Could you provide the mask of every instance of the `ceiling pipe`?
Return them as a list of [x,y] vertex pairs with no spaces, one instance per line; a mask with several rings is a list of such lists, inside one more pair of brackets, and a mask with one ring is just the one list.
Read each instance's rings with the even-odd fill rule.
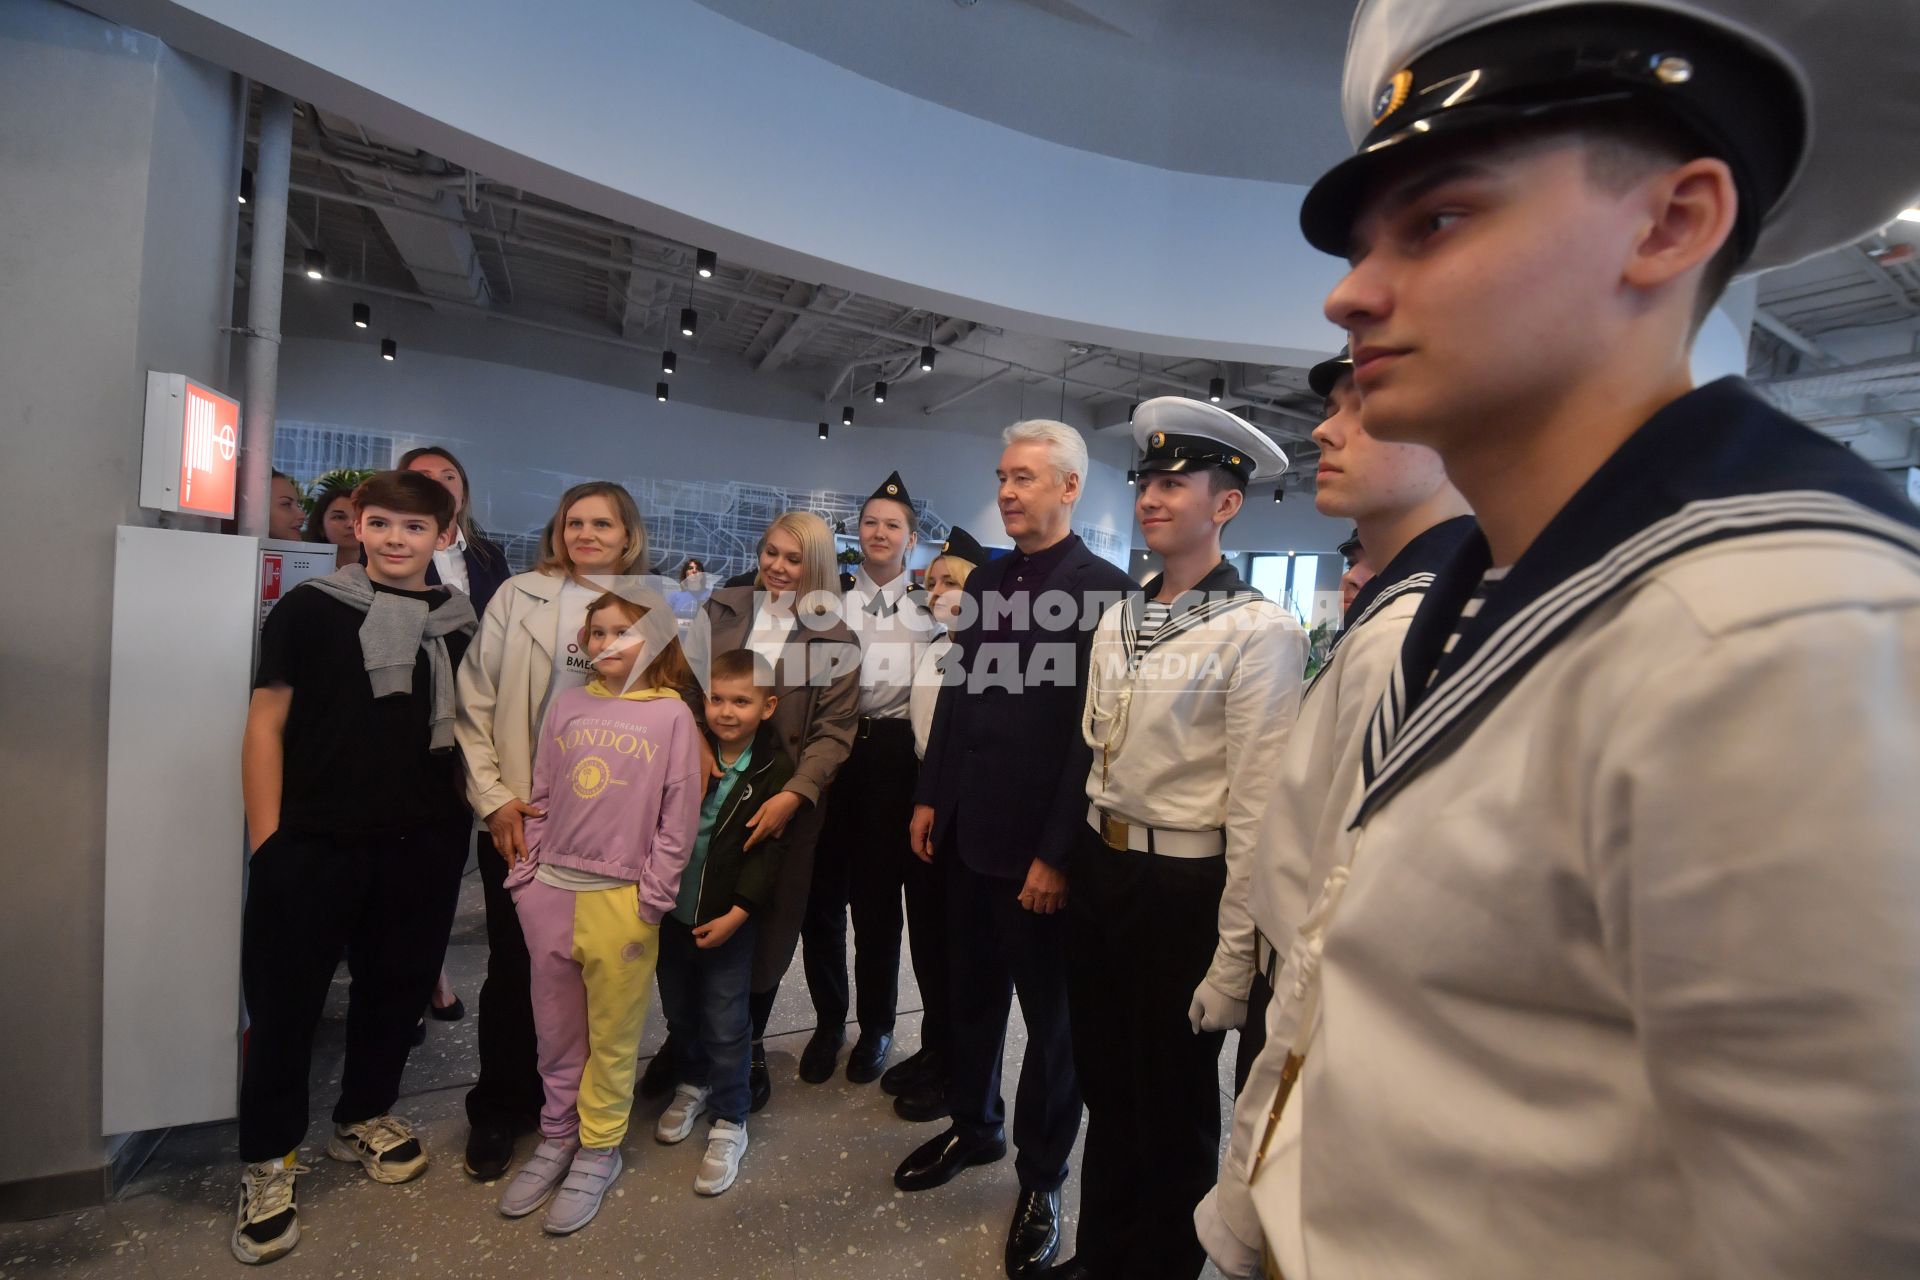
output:
[[[776,299],[750,293],[708,280],[698,287],[701,295],[723,297],[794,316],[809,316],[824,327],[834,327],[898,344],[917,355],[922,339],[838,316],[830,316]],[[677,272],[640,265],[626,260],[551,245],[513,233],[487,229],[484,234],[503,243],[520,246],[531,251],[616,272],[630,272],[677,284],[683,282]],[[1125,390],[1076,378],[936,341],[936,349],[969,358],[984,359],[1043,379],[1104,394],[1123,395]],[[295,183],[290,189],[322,199],[378,211],[394,207],[389,203]],[[1265,397],[1237,395],[1239,399],[1285,417],[1318,425],[1320,417]],[[1146,374],[1144,380],[1205,396],[1205,388],[1166,375]],[[466,220],[410,210],[415,216],[467,226]]]

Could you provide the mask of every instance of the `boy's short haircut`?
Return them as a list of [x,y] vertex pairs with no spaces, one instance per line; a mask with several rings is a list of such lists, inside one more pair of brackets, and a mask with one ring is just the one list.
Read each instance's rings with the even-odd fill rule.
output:
[[391,470],[377,473],[362,482],[353,495],[356,518],[371,506],[405,514],[429,516],[434,519],[439,530],[446,530],[455,520],[456,504],[452,493],[437,481],[421,472]]
[[[1540,119],[1493,127],[1462,142],[1465,150],[1477,154],[1512,150],[1519,153],[1568,142],[1578,143],[1584,150],[1587,179],[1598,191],[1617,197],[1658,171],[1701,158],[1722,158],[1680,122],[1627,104],[1552,113]],[[1695,334],[1719,299],[1742,261],[1738,238],[1731,232],[1702,272],[1692,319]]]
[[746,679],[759,692],[766,695],[774,694],[776,688],[772,669],[765,659],[751,650],[742,648],[721,653],[712,659],[709,674],[709,688],[722,679]]
[[1230,489],[1244,494],[1247,488],[1247,480],[1228,468],[1215,466],[1207,468],[1207,472],[1210,496],[1216,496]]

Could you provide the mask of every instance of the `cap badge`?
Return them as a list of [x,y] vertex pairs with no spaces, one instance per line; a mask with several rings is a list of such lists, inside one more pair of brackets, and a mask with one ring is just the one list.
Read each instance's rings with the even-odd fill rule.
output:
[[1378,125],[1404,105],[1412,87],[1413,75],[1410,69],[1403,69],[1395,74],[1379,91],[1375,97],[1372,124]]
[[1157,449],[1163,446],[1165,442],[1165,434],[1161,432],[1154,432],[1149,439],[1149,447]]
[[1658,56],[1653,60],[1652,71],[1655,78],[1663,84],[1670,86],[1684,84],[1691,80],[1694,69],[1690,61],[1682,56],[1668,54]]
[[1230,464],[1236,466],[1241,464],[1242,460],[1239,455],[1230,455]]
[[899,488],[898,484],[888,483],[886,486],[886,492],[890,495],[897,495]]

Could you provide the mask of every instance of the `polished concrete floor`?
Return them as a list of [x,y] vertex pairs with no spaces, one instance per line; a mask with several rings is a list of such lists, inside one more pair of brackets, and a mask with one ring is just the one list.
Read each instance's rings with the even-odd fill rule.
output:
[[[429,1024],[428,1040],[410,1059],[399,1112],[414,1121],[435,1162],[422,1178],[400,1187],[381,1186],[323,1155],[327,1118],[337,1088],[344,1028],[345,974],[337,979],[316,1056],[313,1123],[300,1157],[313,1171],[300,1179],[302,1243],[270,1269],[278,1277],[460,1276],[465,1277],[583,1276],[885,1280],[898,1276],[961,1280],[998,1278],[1004,1234],[1017,1187],[1011,1160],[967,1172],[942,1189],[908,1196],[892,1187],[891,1170],[915,1146],[941,1129],[899,1121],[876,1086],[802,1084],[794,1073],[814,1020],[796,962],[772,1019],[768,1044],[775,1091],[768,1107],[749,1121],[750,1144],[737,1185],[719,1198],[698,1197],[691,1188],[703,1143],[661,1147],[650,1136],[661,1102],[638,1104],[624,1151],[627,1167],[597,1220],[572,1238],[546,1237],[535,1217],[507,1222],[494,1209],[500,1186],[476,1184],[459,1169],[466,1124],[461,1099],[475,1072],[475,1020]],[[228,1123],[172,1132],[118,1200],[104,1207],[30,1223],[0,1225],[0,1280],[28,1277],[179,1277],[238,1273],[227,1247],[239,1186],[234,1126]],[[448,969],[471,1010],[486,960],[478,880],[469,872],[449,952]],[[1016,1008],[1007,1048],[1007,1096],[1012,1097],[1024,1043]],[[918,1014],[902,1012],[896,1053],[911,1052],[917,1041]],[[651,1056],[665,1032],[656,1007],[641,1052]],[[901,1008],[919,1009],[910,966],[904,966]],[[1079,1150],[1065,1194],[1070,1249]],[[1235,1042],[1230,1035],[1221,1063],[1224,1109]]]

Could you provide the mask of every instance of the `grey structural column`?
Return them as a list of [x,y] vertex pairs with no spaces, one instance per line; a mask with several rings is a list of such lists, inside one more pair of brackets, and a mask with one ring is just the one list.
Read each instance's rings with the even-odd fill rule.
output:
[[277,381],[291,150],[292,100],[287,94],[266,87],[263,92],[260,129],[254,176],[254,216],[245,340],[245,381],[242,430],[244,442],[238,513],[240,534],[265,537],[269,527],[271,459],[276,415]]

